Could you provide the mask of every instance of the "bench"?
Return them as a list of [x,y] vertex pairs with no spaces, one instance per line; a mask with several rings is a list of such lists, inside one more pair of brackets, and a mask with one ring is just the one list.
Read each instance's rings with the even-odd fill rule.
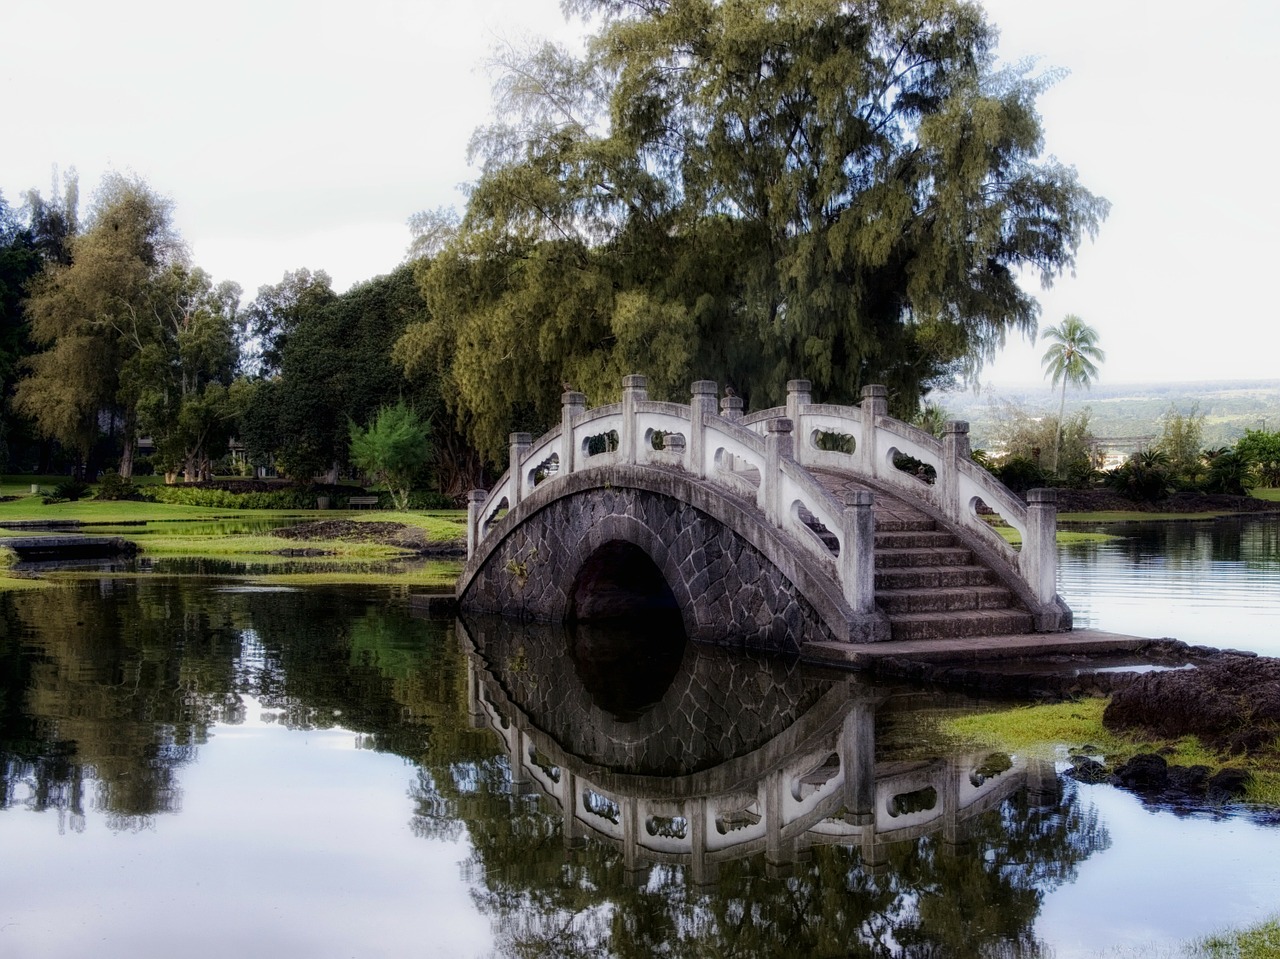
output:
[[373,496],[352,496],[347,499],[348,508],[376,507],[380,498],[375,495]]

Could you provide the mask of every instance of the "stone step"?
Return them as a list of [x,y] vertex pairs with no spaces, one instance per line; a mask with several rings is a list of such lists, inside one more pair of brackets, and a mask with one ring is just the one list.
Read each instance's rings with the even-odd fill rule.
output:
[[995,575],[984,566],[970,565],[904,567],[877,569],[874,582],[877,596],[883,590],[923,590],[990,585],[998,583]]
[[931,549],[953,547],[957,545],[956,537],[949,532],[938,530],[884,531],[877,529],[875,537],[875,549]]
[[1008,609],[1004,610],[979,610],[944,613],[905,613],[890,617],[891,637],[893,641],[910,641],[1030,633],[1035,623],[1030,613],[1021,610]]
[[894,589],[878,590],[875,595],[876,602],[887,614],[927,612],[1007,609],[1014,605],[1014,597],[1009,589],[999,586],[983,585],[977,586],[923,589]]
[[971,551],[962,547],[936,548],[875,549],[875,569],[911,567],[926,567],[968,565],[973,564],[973,555]]
[[883,516],[876,512],[875,517],[876,533],[886,532],[921,531],[935,530],[937,526],[936,522],[924,516],[914,519],[909,519],[898,517]]

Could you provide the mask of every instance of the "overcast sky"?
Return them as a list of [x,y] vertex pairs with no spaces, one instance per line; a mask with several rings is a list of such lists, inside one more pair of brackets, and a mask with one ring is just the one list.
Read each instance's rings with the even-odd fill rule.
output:
[[[200,267],[243,286],[248,297],[298,267],[327,270],[339,290],[394,268],[409,242],[405,221],[414,211],[464,203],[458,186],[476,175],[466,164],[467,138],[489,114],[488,58],[495,45],[528,37],[574,38],[555,0],[442,0],[135,2],[0,2],[0,102],[6,103],[6,143],[0,153],[0,189],[13,204],[32,185],[48,193],[52,166],[76,166],[85,198],[108,170],[136,173],[175,202],[176,221]],[[1280,252],[1272,49],[1280,36],[1280,4],[1270,0],[1229,0],[1211,7],[1183,0],[985,0],[990,19],[1002,30],[1000,53],[1010,61],[1036,55],[1041,67],[1070,70],[1040,101],[1048,152],[1077,167],[1084,185],[1113,201],[1113,210],[1097,241],[1082,248],[1076,272],[1046,293],[1028,279],[1044,306],[1042,326],[1075,312],[1098,330],[1108,357],[1102,376],[1110,383],[1197,379],[1280,378],[1280,331],[1272,288]],[[982,378],[996,387],[1040,381],[1039,349],[1018,341]]]

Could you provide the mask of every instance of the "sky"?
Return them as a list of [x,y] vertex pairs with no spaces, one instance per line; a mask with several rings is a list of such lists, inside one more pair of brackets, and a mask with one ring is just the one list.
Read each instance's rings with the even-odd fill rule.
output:
[[[466,204],[460,188],[478,174],[467,162],[468,137],[490,116],[493,50],[545,37],[573,43],[581,28],[565,22],[556,0],[364,0],[230,0],[185,2],[7,0],[0,4],[0,102],[6,103],[6,142],[0,152],[0,191],[13,204],[32,186],[49,195],[53,167],[76,167],[85,200],[108,171],[136,174],[174,201],[175,221],[198,266],[253,293],[298,268],[327,271],[339,291],[396,267],[410,242],[406,219],[416,211]],[[1101,379],[1112,384],[1225,379],[1280,379],[1280,322],[1271,288],[1280,256],[1280,193],[1274,185],[1279,139],[1271,49],[1280,35],[1280,5],[1272,0],[1228,0],[1210,7],[1187,0],[983,0],[989,19],[1001,30],[1000,57],[1012,63],[1034,56],[1037,70],[1065,71],[1039,101],[1047,153],[1077,168],[1082,183],[1114,205],[1096,241],[1083,244],[1074,273],[1042,291],[1037,276],[1023,279],[1042,304],[1042,328],[1075,313],[1096,329],[1107,356]],[[981,377],[993,389],[1041,382],[1040,348],[1016,337]]]

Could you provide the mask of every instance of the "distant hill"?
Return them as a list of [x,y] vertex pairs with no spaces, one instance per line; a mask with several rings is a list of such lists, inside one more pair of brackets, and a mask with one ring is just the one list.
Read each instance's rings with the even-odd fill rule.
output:
[[[1266,380],[1216,381],[1149,384],[1096,384],[1089,390],[1067,389],[1066,414],[1088,407],[1092,432],[1099,438],[1159,437],[1162,417],[1172,408],[1185,415],[1196,409],[1204,415],[1204,447],[1232,446],[1248,428],[1280,431],[1280,379]],[[1057,415],[1059,392],[1045,385],[933,394],[930,398],[946,410],[949,418],[968,420],[973,448],[987,447],[1005,401],[1016,403],[1032,415]]]

